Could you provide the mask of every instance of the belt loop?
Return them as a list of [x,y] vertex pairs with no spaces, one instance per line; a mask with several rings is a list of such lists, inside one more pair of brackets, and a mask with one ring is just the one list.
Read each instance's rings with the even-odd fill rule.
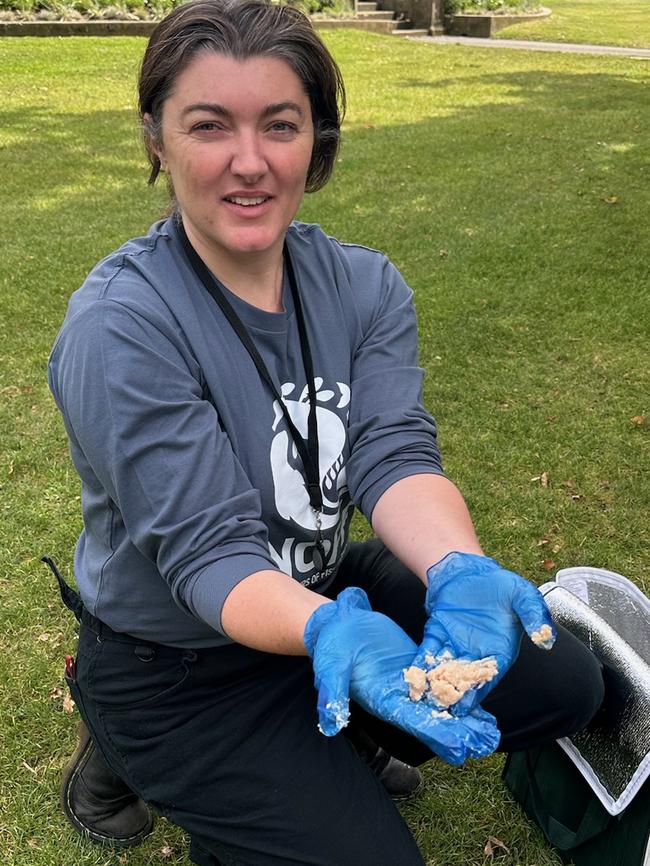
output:
[[149,646],[141,645],[136,645],[134,649],[134,653],[138,659],[146,663],[153,661],[156,657],[156,653],[155,649]]

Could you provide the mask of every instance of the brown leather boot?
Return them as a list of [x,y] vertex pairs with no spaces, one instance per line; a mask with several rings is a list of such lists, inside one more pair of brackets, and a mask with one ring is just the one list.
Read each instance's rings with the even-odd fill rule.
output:
[[152,830],[153,818],[145,803],[110,769],[95,746],[85,725],[82,721],[78,727],[79,743],[63,774],[61,789],[61,804],[68,819],[75,829],[95,843],[128,847],[139,844]]

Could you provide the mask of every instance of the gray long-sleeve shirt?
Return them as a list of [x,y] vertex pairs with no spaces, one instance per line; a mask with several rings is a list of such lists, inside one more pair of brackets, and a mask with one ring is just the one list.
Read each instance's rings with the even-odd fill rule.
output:
[[[328,586],[344,553],[354,502],[369,519],[380,496],[397,480],[414,474],[442,472],[434,422],[422,405],[422,371],[417,365],[417,334],[411,292],[387,257],[367,248],[342,244],[325,235],[318,226],[294,223],[286,235],[298,280],[313,360],[318,409],[319,466],[324,502],[322,525],[328,562],[320,573],[315,570],[312,555],[316,524],[306,491],[303,468],[282,413],[242,344],[186,261],[174,218],[154,224],[146,237],[131,240],[99,263],[73,297],[50,359],[49,381],[69,434],[73,461],[81,478],[84,527],[75,552],[75,574],[85,606],[115,630],[161,643],[186,647],[214,646],[228,641],[221,631],[221,609],[228,594],[240,580],[260,570],[280,570],[317,591]],[[285,282],[283,313],[261,311],[228,292],[228,297],[253,339],[299,431],[306,436],[309,401],[293,303]]]

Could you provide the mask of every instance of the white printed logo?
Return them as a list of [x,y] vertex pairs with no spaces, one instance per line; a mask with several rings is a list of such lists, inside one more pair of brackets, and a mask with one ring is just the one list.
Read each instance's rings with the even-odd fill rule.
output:
[[[322,404],[335,402],[335,409],[346,409],[345,418],[350,400],[350,389],[346,384],[337,382],[338,392],[323,388],[323,379],[317,376],[314,380],[317,402],[317,420],[319,451],[319,474],[323,499],[321,526],[323,532],[337,527],[333,542],[327,539],[324,543],[328,564],[334,562],[344,540],[345,528],[351,508],[348,504],[346,476],[343,453],[346,441],[346,428],[340,416]],[[305,482],[304,468],[296,447],[284,421],[283,412],[277,400],[273,404],[274,414],[273,430],[275,434],[271,444],[270,457],[277,511],[283,519],[294,522],[304,529],[316,531],[316,518],[310,504]],[[282,570],[291,574],[294,569],[303,574],[313,570],[313,561],[307,555],[313,548],[312,543],[297,544],[295,538],[286,538],[279,554],[271,545],[271,554]],[[288,382],[281,386],[283,402],[300,435],[306,440],[308,429],[309,399],[306,385],[296,400],[287,399],[296,389],[295,383]]]

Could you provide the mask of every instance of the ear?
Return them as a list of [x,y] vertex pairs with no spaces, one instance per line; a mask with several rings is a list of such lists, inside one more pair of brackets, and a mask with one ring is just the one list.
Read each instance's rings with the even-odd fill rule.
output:
[[157,157],[162,171],[166,171],[166,163],[161,135],[151,114],[147,112],[143,115],[142,120],[146,146],[152,156]]

